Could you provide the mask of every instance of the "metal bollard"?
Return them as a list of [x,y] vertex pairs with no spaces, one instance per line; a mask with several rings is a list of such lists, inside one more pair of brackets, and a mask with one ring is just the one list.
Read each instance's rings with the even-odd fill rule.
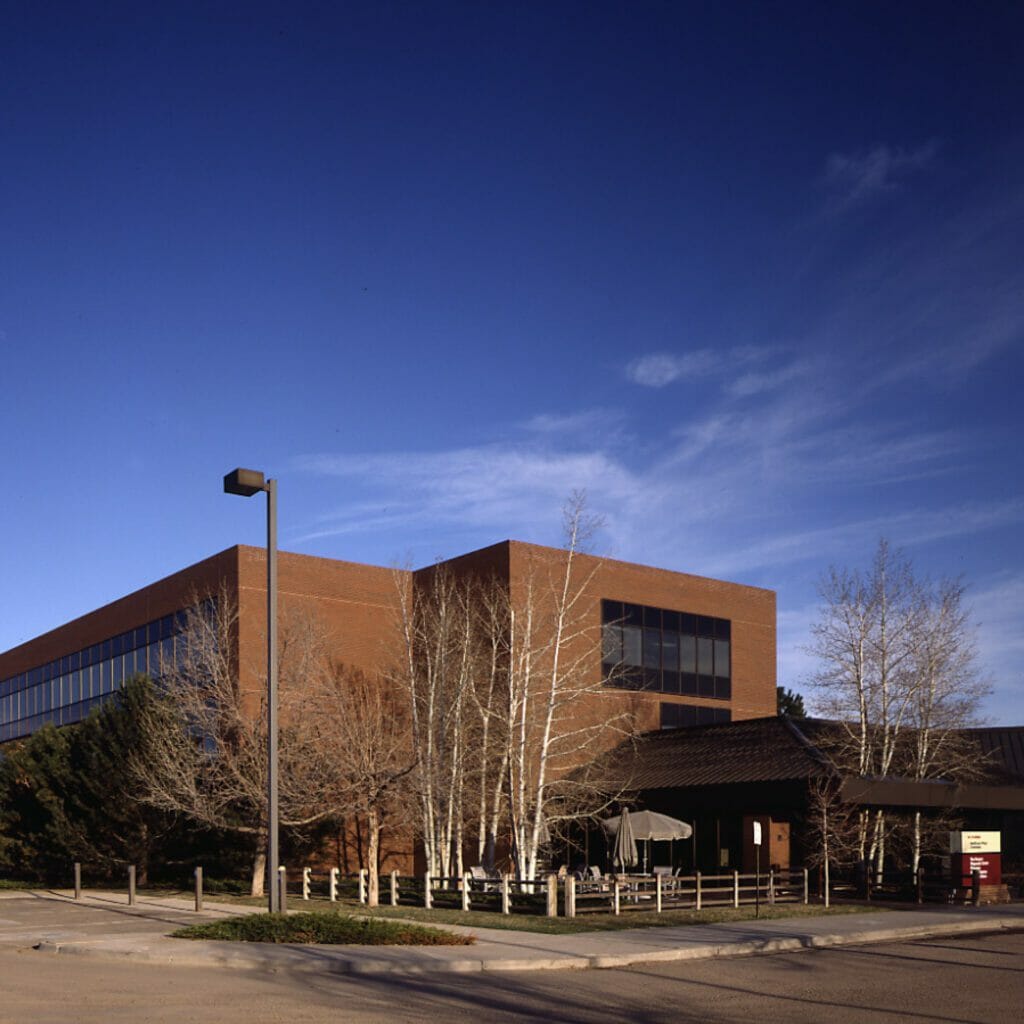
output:
[[136,870],[135,865],[129,865],[128,870],[128,906],[134,906],[136,901]]
[[81,864],[78,862],[74,862],[74,900],[80,900],[82,895],[81,876]]
[[310,897],[310,884],[311,868],[307,866],[303,868],[302,879],[302,899],[308,901]]
[[203,870],[202,866],[198,866],[194,869],[195,889],[195,912],[201,912],[203,909]]
[[281,865],[278,869],[278,877],[280,908],[280,912],[285,913],[287,909],[287,874],[285,865]]
[[337,893],[339,869],[336,867],[330,869],[329,886],[329,897],[331,902],[335,902],[337,899]]
[[662,913],[662,902],[663,898],[662,893],[662,876],[659,874],[655,876],[656,890],[656,911],[658,914]]

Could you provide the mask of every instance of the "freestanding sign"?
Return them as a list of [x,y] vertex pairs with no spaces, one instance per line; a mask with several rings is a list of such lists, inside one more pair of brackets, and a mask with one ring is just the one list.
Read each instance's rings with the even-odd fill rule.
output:
[[1001,885],[1001,833],[997,831],[962,831],[950,833],[951,868],[954,883],[960,886],[971,886],[973,872],[978,871],[981,885]]
[[755,917],[759,917],[760,871],[762,836],[762,827],[759,821],[753,820],[753,842],[755,849]]

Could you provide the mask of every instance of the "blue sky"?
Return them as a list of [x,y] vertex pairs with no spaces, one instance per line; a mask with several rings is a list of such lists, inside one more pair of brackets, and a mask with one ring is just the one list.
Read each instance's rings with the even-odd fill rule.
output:
[[560,507],[571,488],[584,488],[606,524],[595,548],[613,556],[777,589],[781,683],[800,688],[817,581],[829,565],[864,566],[881,535],[905,549],[922,575],[964,575],[971,599],[994,722],[1024,723],[1024,498],[1019,383],[1024,365],[1024,84],[1016,51],[1024,25],[1020,4],[812,3],[221,4],[8,4],[0,15],[0,322],[4,491],[0,651],[233,543],[263,543],[263,507],[221,494],[221,475],[242,464],[279,478],[282,548],[357,561],[422,564],[505,538],[558,543]]

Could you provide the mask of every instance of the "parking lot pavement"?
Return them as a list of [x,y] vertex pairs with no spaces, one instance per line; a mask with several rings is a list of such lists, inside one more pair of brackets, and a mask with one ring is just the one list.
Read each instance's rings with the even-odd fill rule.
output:
[[52,953],[139,960],[182,966],[218,966],[327,974],[399,974],[497,972],[612,967],[759,954],[992,931],[1024,929],[1024,905],[987,908],[959,907],[915,907],[858,914],[635,929],[623,931],[557,935],[463,927],[454,929],[477,937],[474,946],[379,946],[375,947],[185,941],[169,938],[169,933],[185,924],[256,912],[259,908],[207,903],[202,914],[195,913],[189,900],[143,896],[130,908],[125,894],[90,892],[75,902],[69,893],[41,891],[0,896],[0,944]]

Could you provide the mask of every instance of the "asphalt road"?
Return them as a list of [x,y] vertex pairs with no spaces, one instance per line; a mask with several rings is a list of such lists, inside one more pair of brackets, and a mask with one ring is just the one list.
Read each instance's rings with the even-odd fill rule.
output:
[[256,973],[251,971],[171,967],[49,954],[9,947],[0,949],[0,1023],[67,1024],[214,1021],[226,1024],[301,1024],[321,1022],[487,1021],[636,1022],[828,1022],[1018,1022],[1024,1015],[1024,932],[942,939],[613,970],[364,978]]

